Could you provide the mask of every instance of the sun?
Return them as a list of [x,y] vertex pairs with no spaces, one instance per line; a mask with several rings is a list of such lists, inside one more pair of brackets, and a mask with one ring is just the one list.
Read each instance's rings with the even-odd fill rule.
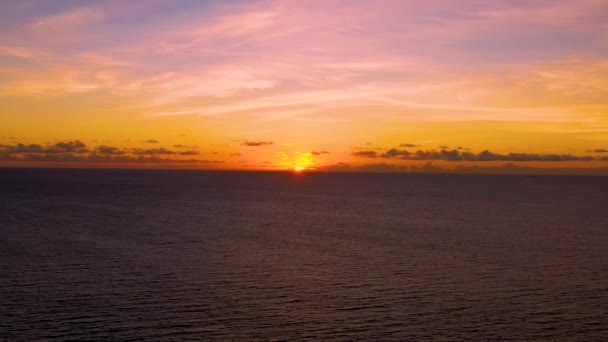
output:
[[301,172],[305,169],[302,167],[297,165],[297,166],[294,167],[294,171],[297,172]]

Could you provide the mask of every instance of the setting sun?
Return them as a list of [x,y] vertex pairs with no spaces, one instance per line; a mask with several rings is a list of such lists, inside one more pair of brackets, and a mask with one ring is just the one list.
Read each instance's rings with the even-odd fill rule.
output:
[[303,167],[299,166],[295,166],[294,169],[295,172],[302,172],[304,170]]

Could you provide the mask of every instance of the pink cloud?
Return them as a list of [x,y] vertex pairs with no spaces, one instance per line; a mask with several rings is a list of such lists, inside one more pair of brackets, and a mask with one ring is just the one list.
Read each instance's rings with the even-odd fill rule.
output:
[[71,10],[61,13],[39,18],[39,19],[34,22],[30,26],[32,30],[42,32],[51,30],[52,31],[61,31],[69,29],[73,29],[76,27],[89,24],[102,18],[102,14],[100,9],[83,7],[81,8]]

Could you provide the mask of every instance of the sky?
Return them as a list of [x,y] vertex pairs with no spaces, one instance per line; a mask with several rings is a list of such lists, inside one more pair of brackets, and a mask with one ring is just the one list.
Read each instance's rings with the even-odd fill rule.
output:
[[4,2],[0,14],[0,166],[137,167],[266,170],[285,170],[300,167],[308,170],[347,171],[546,173],[608,173],[608,1],[602,0],[364,0],[266,0],[262,1],[216,0],[77,1],[65,0],[26,0]]

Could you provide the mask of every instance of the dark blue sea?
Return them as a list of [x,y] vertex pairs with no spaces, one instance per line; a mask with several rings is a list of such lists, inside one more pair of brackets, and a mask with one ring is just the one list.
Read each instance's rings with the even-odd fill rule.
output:
[[608,177],[545,176],[303,173],[55,169],[0,169],[0,340],[17,341],[57,340],[168,341],[194,340],[245,341],[353,341],[608,341]]

